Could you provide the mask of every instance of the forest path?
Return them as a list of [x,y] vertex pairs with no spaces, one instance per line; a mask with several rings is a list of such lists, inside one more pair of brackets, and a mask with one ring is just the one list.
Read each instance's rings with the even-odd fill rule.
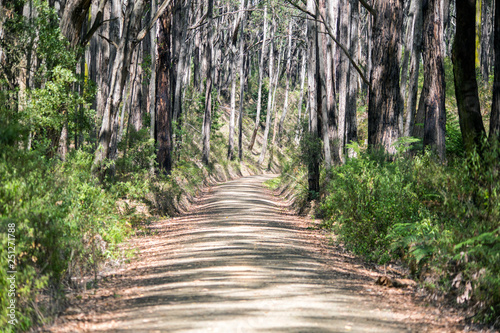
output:
[[137,259],[113,277],[104,278],[98,290],[76,302],[50,331],[55,332],[261,332],[358,332],[455,331],[454,319],[439,319],[441,313],[431,308],[415,308],[406,292],[398,290],[392,292],[373,284],[375,273],[366,271],[356,258],[332,250],[318,231],[310,229],[311,221],[289,214],[286,204],[261,185],[270,175],[246,177],[215,186],[202,196],[188,215],[156,222],[152,227],[153,236],[139,237],[134,241],[140,252]]

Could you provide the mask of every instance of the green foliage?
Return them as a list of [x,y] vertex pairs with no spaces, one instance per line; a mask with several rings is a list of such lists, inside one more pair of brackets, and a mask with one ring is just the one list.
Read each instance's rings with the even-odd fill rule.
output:
[[449,157],[451,155],[457,157],[463,157],[465,152],[460,128],[457,115],[455,114],[447,114],[446,131],[446,153]]
[[348,159],[344,165],[332,169],[327,186],[327,195],[323,200],[320,207],[325,217],[325,226],[337,232],[340,240],[352,251],[383,264],[392,258],[400,258],[409,264],[413,276],[422,280],[435,292],[450,292],[455,289],[457,303],[463,303],[476,308],[478,320],[486,321],[499,325],[500,305],[500,226],[500,185],[498,181],[498,150],[492,149],[480,155],[475,153],[467,159],[451,159],[447,165],[440,164],[433,156],[427,154],[408,160],[396,158],[393,162],[359,151],[357,159]]
[[[36,150],[30,152],[20,151],[13,147],[3,146],[0,158],[0,229],[0,240],[2,244],[6,242],[7,226],[11,224],[15,225],[16,252],[17,316],[22,323],[18,329],[27,329],[37,314],[35,299],[38,292],[52,290],[53,296],[59,297],[63,285],[70,285],[72,276],[91,272],[103,258],[113,255],[113,247],[129,232],[125,217],[117,214],[115,205],[116,197],[103,189],[90,172],[93,156],[82,151],[76,151],[70,155],[65,163],[58,163],[54,160],[47,159],[44,154]],[[0,291],[1,308],[4,309],[7,301],[6,288]],[[0,252],[1,259],[7,258],[7,247],[2,246]],[[0,318],[0,325],[5,326],[5,313],[3,309]],[[5,276],[0,280],[5,283]]]
[[370,259],[382,262],[386,262],[389,258],[389,250],[390,242],[386,237],[387,233],[394,224],[400,222],[413,222],[419,215],[416,195],[407,187],[409,175],[406,171],[409,166],[404,160],[399,160],[394,163],[385,162],[378,158],[372,158],[369,154],[361,153],[360,157],[355,159],[349,159],[346,164],[332,170],[331,180],[327,187],[328,196],[323,200],[321,207],[326,217],[326,226],[333,227],[339,234],[340,238],[352,251],[366,256]]
[[156,161],[156,151],[154,139],[150,138],[149,129],[146,128],[136,131],[132,127],[118,145],[119,150],[124,153],[116,160],[117,173],[121,175],[130,175],[139,173],[141,174],[149,169]]
[[[47,155],[52,156],[59,141],[60,132],[64,124],[68,124],[68,131],[73,132],[78,132],[83,135],[89,132],[94,116],[94,111],[90,109],[90,102],[96,91],[94,84],[75,74],[74,69],[77,64],[77,51],[71,49],[67,41],[61,34],[57,12],[46,2],[34,1],[33,5],[37,14],[30,18],[18,17],[13,11],[5,23],[8,27],[5,40],[1,43],[2,51],[12,55],[6,68],[2,67],[5,79],[0,81],[2,93],[0,97],[3,118],[11,123],[5,128],[14,133],[18,134],[17,140],[21,139],[25,141],[29,133],[31,147],[45,149]],[[19,86],[18,78],[28,83],[25,89]],[[35,71],[32,67],[34,58],[37,62]],[[23,75],[21,71],[26,71]]]

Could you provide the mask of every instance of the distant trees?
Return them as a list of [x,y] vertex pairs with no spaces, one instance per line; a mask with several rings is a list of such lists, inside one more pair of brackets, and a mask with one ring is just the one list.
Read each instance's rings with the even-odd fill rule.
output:
[[[495,68],[489,137],[493,139],[500,132],[497,64],[498,60],[498,8],[495,1],[411,1],[406,3],[400,0],[323,0],[304,3],[291,0],[254,2],[217,0],[170,0],[157,2],[108,0],[98,1],[71,0],[66,2],[48,1],[48,8],[58,6],[56,22],[66,39],[65,49],[77,55],[77,62],[66,66],[83,80],[66,84],[66,89],[79,97],[90,91],[83,82],[96,82],[95,97],[89,106],[96,114],[87,139],[82,135],[86,107],[80,100],[76,111],[61,107],[63,117],[46,133],[60,158],[64,159],[69,147],[79,147],[88,140],[95,151],[94,170],[102,176],[106,170],[113,174],[114,162],[122,152],[121,143],[129,131],[148,130],[155,147],[157,170],[168,175],[180,158],[180,152],[188,140],[186,118],[195,118],[200,161],[210,165],[214,128],[228,104],[227,139],[227,158],[243,160],[246,149],[260,152],[258,163],[270,166],[277,149],[283,145],[296,144],[302,139],[322,149],[309,151],[310,193],[319,191],[319,166],[332,167],[355,155],[349,144],[366,140],[369,147],[395,155],[400,137],[417,136],[442,159],[446,158],[446,112],[444,65],[448,56],[452,58],[459,119],[465,148],[469,152],[477,148],[486,136],[478,97],[477,70],[485,87],[489,86],[489,73]],[[1,49],[0,56],[3,85],[16,91],[17,109],[27,108],[28,92],[43,85],[35,73],[44,66],[51,72],[59,61],[53,60],[40,63],[38,54],[42,30],[35,32],[18,28],[40,19],[34,0],[2,2]],[[33,126],[26,144],[29,148],[40,136],[41,131]],[[243,123],[252,122],[252,130],[246,139]],[[419,90],[418,81],[421,74],[425,85]],[[302,130],[301,123],[307,121],[307,133]],[[14,15],[18,18],[16,25],[12,24]]]
[[445,79],[443,55],[441,47],[441,43],[443,36],[443,10],[441,0],[429,0],[424,9],[423,40],[425,52],[423,53],[424,75],[424,81],[429,85],[423,91],[424,95],[423,99],[425,116],[423,143],[424,147],[429,146],[441,159],[445,158],[446,111],[445,108]]
[[472,0],[456,1],[456,34],[453,46],[453,55],[452,55],[456,96],[461,131],[465,147],[468,152],[472,152],[476,147],[480,147],[482,139],[485,137],[485,131],[482,119],[479,101],[478,88],[476,77],[475,60],[475,32],[475,16],[470,14],[476,12],[476,1]]

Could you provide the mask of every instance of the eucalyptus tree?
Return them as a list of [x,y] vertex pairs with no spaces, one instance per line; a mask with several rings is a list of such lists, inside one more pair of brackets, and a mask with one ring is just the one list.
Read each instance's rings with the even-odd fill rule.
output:
[[165,0],[160,7],[152,19],[141,29],[142,18],[146,3],[143,1],[127,2],[123,17],[121,33],[118,44],[116,40],[110,40],[109,42],[114,44],[116,49],[116,53],[109,79],[110,87],[103,115],[101,127],[99,134],[99,147],[96,153],[94,161],[94,170],[98,171],[103,169],[103,163],[105,159],[115,160],[117,153],[118,118],[117,118],[119,107],[122,101],[124,88],[133,51],[140,41],[146,37],[146,35],[158,18],[168,6],[172,0]]
[[[328,114],[330,106],[327,94],[328,95],[331,89],[327,88],[328,76],[328,57],[329,57],[327,44],[330,39],[326,33],[326,29],[325,25],[317,25],[317,55],[319,75],[319,79],[318,84],[320,91],[318,91],[318,103],[317,107],[318,127],[319,136],[323,138],[323,152],[325,168],[329,168],[333,165],[332,158],[332,153],[330,135],[328,128],[329,124]],[[317,9],[317,11],[324,18],[328,17],[326,0],[321,0]]]
[[293,18],[290,18],[288,25],[288,44],[286,62],[286,82],[285,95],[283,109],[279,123],[278,128],[278,140],[280,140],[283,127],[286,116],[288,112],[289,102],[290,85],[291,69],[291,64],[292,42],[292,38]]
[[[358,80],[359,76],[353,69],[351,64],[349,64],[349,78],[348,95],[346,115],[345,143],[347,144],[358,141],[357,116]],[[349,36],[350,42],[349,47],[349,51],[355,62],[359,62],[359,13],[360,9],[358,0],[350,0],[350,25]],[[346,152],[352,157],[354,153],[351,149]]]
[[202,140],[203,144],[202,157],[202,161],[205,165],[209,163],[210,151],[210,140],[212,120],[212,85],[213,73],[212,58],[213,36],[213,0],[208,0],[207,13],[207,42],[208,44],[206,48],[207,72],[205,96],[205,105],[202,132]]
[[172,152],[173,148],[172,139],[172,110],[171,87],[171,77],[172,73],[171,60],[171,37],[170,39],[172,20],[172,8],[170,7],[160,18],[158,25],[157,55],[156,78],[156,92],[155,105],[156,127],[156,141],[158,147],[156,157],[160,171],[168,175],[172,168]]
[[443,55],[442,49],[443,27],[442,25],[443,17],[442,5],[441,0],[429,0],[423,12],[424,18],[423,31],[425,52],[423,53],[424,73],[424,79],[429,85],[424,91],[425,115],[424,132],[423,141],[424,147],[429,146],[438,155],[440,159],[444,160],[445,154],[446,115],[445,102],[445,81]]
[[490,128],[489,137],[491,142],[494,143],[494,146],[499,143],[500,137],[500,0],[495,0],[494,4],[495,8],[494,21],[494,47],[495,51],[494,60],[494,69],[493,92],[492,105],[491,109],[490,124]]
[[[410,57],[410,66],[408,82],[408,89],[403,90],[402,97],[405,98],[405,93],[407,93],[405,102],[406,108],[406,117],[404,129],[404,136],[410,136],[414,127],[417,102],[418,83],[420,60],[421,56],[422,30],[423,21],[422,12],[422,4],[420,0],[413,0],[411,1],[407,27],[407,37],[405,45],[406,50],[403,65],[409,61],[406,57]],[[403,74],[406,75],[406,70],[403,66]],[[403,80],[402,87],[405,83]]]
[[[348,115],[350,111],[348,109],[350,106],[348,102],[350,98],[349,94],[350,78],[350,65],[346,53],[340,53],[339,78],[339,99],[338,128],[340,132],[338,139],[338,147],[342,160],[344,153],[344,149],[346,142],[347,114]],[[349,0],[339,0],[339,22],[339,40],[348,47],[351,43],[350,36],[350,19],[351,17]]]
[[252,151],[260,124],[260,117],[262,102],[262,89],[264,70],[264,61],[266,52],[267,38],[266,40],[267,32],[267,11],[268,7],[265,3],[264,10],[264,15],[263,34],[261,50],[261,55],[259,61],[259,70],[258,95],[256,109],[256,115],[254,127],[250,141],[248,149]]
[[491,0],[483,0],[482,2],[481,11],[482,9],[481,18],[482,35],[480,41],[481,45],[480,47],[481,51],[480,58],[482,79],[485,86],[487,86],[489,83],[490,68],[494,61],[492,57],[494,50],[494,25],[495,13],[494,15],[495,7],[494,5],[495,1]]
[[[320,160],[319,151],[314,149],[316,141],[319,141],[318,116],[318,96],[321,92],[319,67],[318,58],[318,41],[317,24],[314,20],[310,19],[307,22],[307,28],[308,56],[309,60],[308,73],[308,88],[309,110],[309,137],[312,142],[311,152],[308,157],[307,165],[308,169],[308,177],[309,199],[312,199],[315,194],[319,192],[319,168]],[[312,13],[317,13],[317,7],[314,0],[307,0],[307,10]]]
[[264,162],[265,156],[267,149],[267,143],[270,129],[271,125],[272,111],[272,83],[274,80],[274,39],[273,41],[274,35],[275,23],[274,12],[273,15],[270,31],[270,37],[271,41],[269,47],[269,82],[266,119],[262,148],[258,163],[261,164]]
[[400,138],[399,117],[401,116],[402,102],[399,83],[400,68],[399,63],[399,45],[402,28],[403,8],[403,0],[394,0],[382,1],[374,1],[374,8],[376,15],[373,30],[372,66],[368,104],[368,144],[373,148],[378,149],[383,148],[388,154],[394,154],[396,150],[393,144]]
[[[297,128],[295,140],[298,144],[301,134],[302,112],[303,99],[304,95],[304,89],[306,73],[306,63],[307,55],[306,57],[307,50],[303,49],[299,52],[302,54],[301,59],[302,57],[301,63],[300,86],[300,90],[298,102],[297,107],[298,112],[297,113]],[[330,66],[327,73],[331,73],[331,68]],[[307,25],[306,27],[306,35],[307,33]],[[331,60],[330,63],[331,65]]]
[[476,76],[475,61],[475,16],[470,14],[476,11],[476,0],[464,0],[456,2],[456,32],[452,55],[455,89],[455,93],[457,104],[461,131],[464,144],[467,151],[471,152],[480,147],[482,139],[486,136],[481,114]]
[[240,86],[239,107],[238,130],[238,157],[240,161],[243,159],[243,130],[242,126],[243,122],[243,111],[244,99],[245,77],[244,67],[245,57],[245,27],[246,21],[245,0],[240,0],[240,48],[239,52],[240,62]]

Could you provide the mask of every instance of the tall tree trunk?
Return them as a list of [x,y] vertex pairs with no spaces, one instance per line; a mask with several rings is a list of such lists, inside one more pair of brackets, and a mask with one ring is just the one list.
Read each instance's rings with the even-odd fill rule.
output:
[[[150,47],[149,52],[150,50],[151,68],[151,75],[149,84],[148,99],[148,108],[150,116],[150,138],[156,142],[156,106],[157,66],[158,61],[157,58],[157,47],[156,40],[157,32],[159,27],[159,23],[155,23],[155,24],[149,33]],[[157,9],[157,0],[152,0],[150,10],[150,17]],[[153,161],[151,162],[150,173],[153,174],[154,172],[154,165]]]
[[[329,123],[329,106],[327,94],[327,90],[331,90],[331,87],[327,87],[328,75],[328,59],[329,55],[328,50],[328,42],[330,42],[330,37],[326,32],[326,27],[320,24],[318,32],[318,57],[320,78],[319,86],[320,88],[318,92],[318,118],[322,118],[318,123],[318,130],[321,129],[319,135],[323,140],[323,146],[324,164],[327,169],[331,167],[333,163],[332,160],[332,153],[328,127]],[[327,0],[320,0],[318,9],[323,18],[328,18]]]
[[[358,83],[357,81],[358,75],[350,64],[349,71],[350,75],[348,91],[348,96],[346,114],[345,144],[348,144],[352,142],[357,142],[358,138],[357,131],[357,105]],[[357,55],[358,57],[359,21],[359,5],[358,0],[350,0],[350,53],[355,61],[358,61]],[[354,153],[352,150],[348,150],[348,155],[352,157]]]
[[[338,142],[341,161],[344,160],[344,153],[346,141],[347,120],[347,116],[350,112],[348,109],[348,102],[350,98],[349,94],[350,76],[350,64],[346,55],[342,52],[340,55],[340,61],[339,104],[339,116],[338,120],[339,142]],[[350,42],[349,28],[350,20],[350,11],[349,0],[340,0],[340,21],[339,25],[340,27],[339,31],[341,43],[349,48]]]
[[[415,4],[416,0],[412,0],[410,3],[410,8],[408,12],[408,16],[405,21],[404,28],[405,37],[400,45],[403,49],[402,52],[401,75],[400,86],[401,98],[404,102],[406,99],[408,77],[408,70],[411,52],[412,48],[413,32],[412,25],[413,27],[413,16],[411,12],[411,6]],[[404,134],[404,118],[402,114],[400,118],[400,132]]]
[[240,0],[241,2],[240,9],[241,13],[240,36],[240,91],[239,110],[238,127],[238,157],[241,162],[243,158],[243,130],[242,126],[243,116],[244,91],[245,85],[245,73],[244,69],[245,57],[244,49],[245,45],[245,39],[244,32],[246,20],[245,4],[245,0]]
[[[339,127],[339,113],[335,93],[335,80],[336,76],[335,57],[335,53],[340,51],[335,43],[334,46],[332,39],[328,37],[326,48],[326,77],[325,88],[327,109],[328,125],[328,135],[330,142],[333,163],[342,163],[342,146],[340,143],[342,132]],[[326,16],[327,19],[333,27],[333,34],[337,34],[338,12],[338,8],[339,4],[338,0],[328,0]]]
[[[184,73],[187,72],[189,65],[186,55],[188,51],[188,44],[186,41],[189,19],[189,11],[191,0],[186,0],[185,4],[180,3],[180,13],[179,17],[181,22],[179,28],[181,30],[179,34],[180,39],[180,43],[178,51],[176,71],[176,78],[174,96],[173,120],[177,123],[177,128],[181,128],[182,100],[182,96]],[[175,139],[179,140],[182,138],[177,138]]]
[[399,62],[398,45],[402,28],[402,0],[393,0],[383,1],[379,0],[374,3],[377,14],[373,29],[373,41],[372,60],[373,64],[370,81],[371,85],[369,94],[368,111],[368,144],[375,149],[383,148],[388,154],[393,154],[397,151],[393,145],[400,137],[399,126],[399,120],[402,103],[399,86],[399,75],[400,71]]
[[443,15],[441,4],[441,0],[429,0],[424,10],[423,40],[425,52],[423,53],[424,73],[425,80],[429,83],[429,87],[424,98],[425,108],[425,118],[423,144],[425,147],[429,146],[438,156],[441,160],[445,160],[446,109],[445,111],[445,83],[444,68],[442,50],[441,51],[443,33],[442,29]]
[[491,143],[495,142],[498,144],[500,137],[500,0],[495,0],[494,28],[494,48],[495,52],[494,57],[494,76],[493,89],[492,104],[490,122],[490,128],[489,137]]
[[481,53],[481,71],[483,83],[485,87],[489,84],[489,51],[491,46],[492,38],[491,40],[492,28],[492,19],[491,21],[492,13],[492,7],[493,1],[484,1],[482,5],[482,24]]
[[412,0],[410,8],[411,30],[408,36],[412,39],[407,41],[407,46],[411,55],[408,92],[406,102],[406,119],[404,131],[404,136],[410,136],[413,130],[417,105],[418,79],[421,53],[422,31],[423,20],[422,15],[422,4],[420,0]]
[[[302,106],[303,102],[304,90],[306,71],[306,66],[307,52],[304,48],[304,50],[302,50],[302,61],[300,79],[300,90],[298,106],[297,124],[297,128],[295,140],[298,144],[300,138],[302,134],[302,126],[301,128],[302,120]],[[306,27],[306,36],[307,34],[307,25]]]
[[230,58],[231,84],[230,109],[229,135],[228,136],[228,152],[227,156],[229,160],[234,160],[234,140],[235,126],[236,104],[236,82],[237,78],[236,73],[236,48],[233,44],[231,47],[232,50]]
[[464,0],[456,2],[456,32],[452,56],[454,73],[455,91],[459,116],[459,121],[463,140],[467,152],[471,153],[475,149],[480,147],[482,139],[485,135],[485,131],[482,119],[479,101],[478,90],[475,67],[475,29],[475,16],[470,14],[475,12],[476,8],[476,4],[475,0]]
[[257,104],[257,108],[255,121],[254,128],[248,149],[252,151],[260,123],[260,117],[262,101],[262,85],[264,70],[264,60],[266,52],[266,46],[267,24],[267,3],[264,7],[264,20],[263,37],[262,44],[261,55],[259,63],[259,83]]
[[258,162],[260,164],[264,163],[265,156],[267,149],[268,140],[271,123],[272,115],[272,96],[274,76],[273,70],[274,64],[274,43],[273,39],[274,35],[274,29],[275,21],[274,23],[274,16],[271,26],[271,31],[270,33],[271,37],[271,41],[269,49],[269,74],[268,97],[268,101],[265,127],[263,140],[261,153]]
[[475,25],[476,36],[475,41],[475,67],[480,68],[481,43],[482,35],[482,0],[476,0],[475,3],[476,3],[475,14],[476,14]]
[[[313,140],[313,147],[311,147],[311,154],[309,154],[307,163],[308,169],[308,179],[309,199],[314,199],[315,195],[319,192],[319,175],[320,153],[318,149],[315,149],[316,143],[319,139],[318,122],[318,93],[321,93],[321,89],[318,85],[320,80],[318,58],[318,38],[316,21],[308,20],[308,33],[307,38],[309,62],[308,71],[309,112],[310,132],[310,140]],[[307,9],[311,12],[316,13],[315,0],[307,0]]]
[[[274,154],[276,134],[277,127],[278,121],[278,112],[276,104],[276,96],[279,79],[281,71],[281,61],[283,53],[283,43],[280,43],[279,49],[279,53],[277,67],[274,83],[274,85],[271,89],[273,90],[272,96],[271,113],[275,115],[274,119],[273,128],[273,133],[270,148],[270,156],[269,160],[268,169],[270,169],[272,164]],[[263,159],[264,160],[265,155],[264,153]]]
[[88,17],[88,12],[92,2],[91,0],[67,0],[64,7],[64,11],[62,11],[62,16],[60,24],[61,31],[64,36],[69,40],[71,47],[75,47],[81,40],[82,34],[81,35],[82,28],[84,24]]
[[207,41],[206,50],[207,72],[206,88],[205,101],[205,109],[203,125],[202,132],[203,148],[202,153],[202,161],[206,166],[209,162],[210,148],[210,140],[212,116],[212,78],[213,74],[212,65],[212,57],[213,35],[213,0],[208,0],[207,17]]
[[158,59],[156,73],[156,105],[155,109],[156,113],[156,139],[158,148],[157,155],[158,166],[160,171],[166,174],[170,174],[172,167],[172,111],[171,88],[171,34],[172,12],[172,5],[167,12],[162,15],[158,23],[157,52]]
[[286,68],[286,83],[285,96],[283,110],[279,123],[278,130],[278,141],[280,141],[284,123],[288,111],[289,95],[290,86],[291,66],[291,59],[292,37],[292,19],[290,19],[288,29],[288,48]]
[[284,51],[283,53],[284,48],[283,43],[280,43],[278,61],[277,68],[274,85],[272,97],[272,114],[275,114],[273,128],[273,132],[270,149],[270,156],[268,165],[268,169],[270,170],[273,162],[275,145],[276,141],[276,135],[278,123],[278,113],[276,100],[276,96],[281,70],[281,61]]

